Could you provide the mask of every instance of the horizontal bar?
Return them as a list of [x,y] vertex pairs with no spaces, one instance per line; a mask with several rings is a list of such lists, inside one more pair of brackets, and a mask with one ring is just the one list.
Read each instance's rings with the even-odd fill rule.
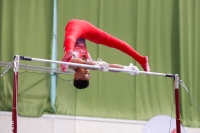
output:
[[[19,69],[31,70],[35,71],[39,71],[51,73],[52,72],[60,74],[63,74],[61,73],[66,74],[66,73],[69,74],[74,74],[74,71],[72,70],[68,70],[65,72],[63,72],[59,69],[53,69],[49,67],[34,66],[27,65],[21,64],[19,65]],[[6,67],[9,63],[7,62],[0,62],[0,66]],[[13,68],[13,64],[11,67]]]
[[[46,62],[50,63],[65,64],[70,66],[74,66],[81,67],[91,69],[100,69],[100,66],[91,65],[81,64],[69,62],[57,61],[44,59],[34,58],[24,56],[20,56],[21,61],[22,60],[31,61]],[[174,77],[174,74],[159,73],[155,72],[151,72],[139,71],[139,74],[145,74],[150,75],[161,76],[170,77]],[[112,71],[123,72],[131,72],[131,70],[127,69],[111,68],[108,69]]]
[[176,76],[173,74],[164,73],[150,72],[141,71],[138,73],[143,74],[152,75],[159,76],[172,77]]

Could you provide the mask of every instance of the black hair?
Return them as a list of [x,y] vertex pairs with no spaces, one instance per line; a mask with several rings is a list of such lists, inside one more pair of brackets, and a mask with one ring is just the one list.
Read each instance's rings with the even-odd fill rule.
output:
[[74,87],[76,87],[78,89],[84,89],[88,87],[89,85],[89,80],[74,80],[73,85],[74,83]]

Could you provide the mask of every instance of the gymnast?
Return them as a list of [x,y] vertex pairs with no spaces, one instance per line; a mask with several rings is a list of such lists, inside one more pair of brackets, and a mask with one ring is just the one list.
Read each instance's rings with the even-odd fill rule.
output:
[[[109,64],[99,59],[97,61],[93,61],[87,49],[86,43],[85,40],[86,39],[97,44],[101,44],[109,47],[117,49],[121,51],[130,56],[138,62],[144,70],[145,71],[149,72],[151,70],[150,69],[147,56],[143,56],[136,52],[130,45],[123,41],[118,39],[102,30],[96,27],[90,23],[84,20],[73,19],[68,22],[68,23],[65,29],[65,37],[63,47],[64,51],[64,55],[62,59],[62,61],[67,62],[77,63],[91,65],[95,65],[100,66],[99,70],[104,71],[104,72],[109,71],[109,67],[132,70],[133,71],[126,72],[132,75],[136,75],[139,74],[139,69],[131,63],[130,64],[129,66],[124,66],[117,64]],[[88,87],[89,85],[89,81],[90,77],[89,70],[85,68],[70,66],[63,64],[61,64],[61,69],[62,71],[66,71],[68,67],[75,70],[74,79],[74,86],[78,89],[83,89]]]

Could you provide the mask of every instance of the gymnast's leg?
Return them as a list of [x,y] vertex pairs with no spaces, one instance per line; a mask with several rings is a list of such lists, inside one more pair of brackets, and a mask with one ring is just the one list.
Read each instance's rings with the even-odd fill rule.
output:
[[142,67],[145,71],[150,71],[150,68],[148,62],[148,57],[146,56],[142,56],[129,45],[125,42],[111,35],[96,27],[90,23],[84,20],[80,20],[74,19],[72,21],[71,19],[66,27],[66,31],[65,36],[64,46],[66,53],[70,51],[71,50],[73,51],[75,43],[78,38],[82,38],[87,39],[95,43],[100,44],[113,48],[117,49],[127,54],[136,60]]
[[113,48],[117,49],[127,54],[136,60],[142,67],[145,71],[150,71],[150,68],[148,62],[148,58],[147,56],[143,56],[141,55],[130,46],[130,45],[123,41],[113,36],[94,26],[90,23],[86,21],[82,20],[83,24],[84,22],[85,30],[87,30],[87,34],[83,35],[84,38],[89,40],[98,44],[100,44]]

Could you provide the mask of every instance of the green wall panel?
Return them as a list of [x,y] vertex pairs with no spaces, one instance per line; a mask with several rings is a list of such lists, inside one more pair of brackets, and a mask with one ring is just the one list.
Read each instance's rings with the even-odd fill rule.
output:
[[[64,38],[65,26],[70,19],[83,19],[89,21],[99,28],[128,43],[142,55],[148,55],[151,71],[157,72],[177,73],[185,83],[196,102],[200,105],[199,88],[199,57],[200,19],[200,2],[196,0],[187,1],[185,0],[152,0],[150,1],[142,0],[63,0],[58,0],[58,60],[62,60],[63,52],[62,46]],[[123,73],[118,73],[91,71],[91,76],[90,86],[84,90],[76,90],[72,85],[73,75],[58,74],[56,104],[55,102],[56,111],[54,112],[50,104],[50,74],[25,70],[20,70],[19,75],[19,102],[18,107],[20,115],[38,117],[45,113],[49,113],[69,115],[124,119],[144,120],[148,120],[153,117],[161,114],[175,117],[174,103],[173,79],[162,77],[143,75],[133,76]],[[50,59],[51,55],[53,16],[53,0],[20,0],[16,1],[6,0],[0,0],[0,61],[5,62],[10,62],[15,54],[24,55],[39,58]],[[142,69],[135,60],[121,52],[101,45],[97,45],[87,41],[88,48],[93,59],[95,60],[99,57],[110,63],[116,63],[128,66],[130,62],[137,65],[139,69]],[[191,99],[187,92],[180,86],[181,119],[183,126],[200,127],[200,117],[198,108]],[[12,87],[13,77],[11,70],[0,78],[0,110],[11,111]],[[41,63],[20,61],[22,64],[42,66],[51,66],[47,63]],[[0,67],[0,73],[4,70]]]

